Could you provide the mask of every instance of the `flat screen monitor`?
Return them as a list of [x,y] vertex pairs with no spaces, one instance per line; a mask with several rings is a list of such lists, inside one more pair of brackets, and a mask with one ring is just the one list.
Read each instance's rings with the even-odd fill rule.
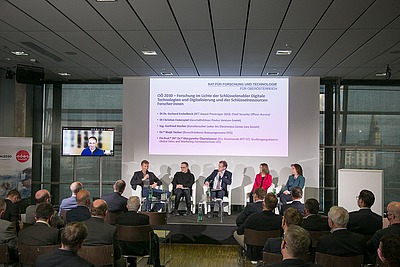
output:
[[102,127],[62,127],[62,156],[114,156],[114,128]]

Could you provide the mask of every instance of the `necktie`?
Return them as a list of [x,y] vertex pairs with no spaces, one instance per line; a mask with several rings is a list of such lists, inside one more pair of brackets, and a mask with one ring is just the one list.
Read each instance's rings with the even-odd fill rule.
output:
[[217,188],[215,189],[219,190],[220,188],[220,184],[221,178],[219,175],[218,183],[217,184]]

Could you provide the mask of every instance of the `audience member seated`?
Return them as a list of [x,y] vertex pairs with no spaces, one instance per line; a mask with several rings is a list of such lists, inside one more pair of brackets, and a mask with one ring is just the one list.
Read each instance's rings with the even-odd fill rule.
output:
[[[284,212],[282,220],[282,228],[285,233],[289,226],[294,225],[301,226],[303,219],[302,215],[301,215],[300,211],[297,210],[293,208],[289,208]],[[269,238],[266,243],[263,249],[263,252],[267,252],[277,254],[281,254],[281,245],[283,240],[282,236],[277,238]]]
[[175,206],[174,215],[179,215],[178,209],[180,200],[180,199],[183,195],[185,198],[186,203],[187,211],[184,215],[191,215],[191,203],[192,185],[194,184],[195,180],[195,179],[194,175],[190,172],[189,167],[187,162],[182,162],[181,165],[181,171],[176,173],[175,174],[172,182],[173,186],[173,191],[176,196],[175,197]]
[[[158,179],[154,173],[148,171],[149,167],[149,161],[143,160],[141,163],[141,170],[135,172],[130,182],[132,189],[135,191],[138,185],[142,187],[142,197],[148,198],[150,189],[151,188],[153,192],[153,197],[161,197],[163,191],[154,187],[162,185],[162,181]],[[154,210],[161,211],[163,203],[158,203],[154,206]],[[151,208],[151,202],[149,199],[146,203],[146,209],[148,212]],[[168,199],[170,195],[170,191],[165,191]]]
[[[35,199],[36,205],[31,205],[26,208],[26,223],[33,224],[36,222],[35,215],[36,217],[36,210],[39,205],[43,203],[51,203],[51,196],[49,191],[45,189],[41,189],[43,190],[38,190],[35,195]],[[54,211],[54,214],[51,221],[53,224],[57,224],[57,226],[61,228],[65,223],[58,215],[57,211]]]
[[281,243],[281,252],[284,260],[280,263],[271,264],[265,266],[272,267],[308,267],[323,267],[320,265],[309,262],[305,263],[302,259],[308,251],[311,244],[311,240],[307,231],[301,227],[296,225],[289,226],[285,232],[284,237]]
[[268,189],[272,184],[272,177],[270,174],[269,168],[267,163],[261,163],[260,166],[260,173],[256,175],[255,180],[253,187],[251,191],[250,197],[250,201],[252,204],[254,200],[253,197],[254,193],[257,188],[263,188],[266,193]]
[[88,230],[88,234],[83,246],[100,246],[113,244],[114,248],[114,260],[116,267],[123,263],[123,258],[121,261],[117,262],[121,257],[121,250],[117,234],[117,230],[116,227],[104,222],[104,218],[107,212],[107,203],[101,199],[97,199],[91,204],[90,208],[91,214],[91,218],[84,222]]
[[239,228],[247,218],[247,217],[254,213],[258,213],[262,211],[263,209],[263,201],[266,195],[266,191],[262,188],[256,188],[253,194],[254,202],[255,203],[248,203],[244,210],[240,213],[236,219],[236,224]]
[[66,219],[67,223],[74,222],[82,222],[89,219],[91,215],[89,208],[90,204],[90,195],[89,191],[85,190],[84,190],[77,192],[76,199],[77,203],[77,207],[73,208],[66,213]]
[[392,202],[388,204],[387,208],[387,212],[389,223],[390,224],[388,228],[378,230],[371,239],[367,243],[367,250],[372,254],[373,254],[377,251],[381,237],[385,235],[400,235],[400,202]]
[[110,194],[101,196],[101,200],[102,198],[107,204],[108,208],[108,212],[116,212],[114,213],[121,212],[127,212],[127,207],[126,209],[127,203],[127,198],[123,196],[122,195],[125,189],[126,185],[125,181],[121,180],[117,180],[113,186],[114,192]]
[[374,195],[371,191],[367,190],[362,190],[359,195],[357,199],[357,203],[360,208],[360,210],[349,213],[349,221],[347,225],[347,229],[352,232],[358,233],[367,236],[371,237],[377,230],[382,229],[383,223],[382,218],[383,217],[373,212],[372,212],[371,208],[374,203],[375,199]]
[[7,197],[5,200],[6,204],[6,208],[3,217],[3,219],[11,222],[15,224],[17,232],[19,231],[19,225],[18,221],[20,220],[20,213],[18,205],[14,204],[17,202],[21,199],[19,191],[15,189],[8,191]]
[[7,244],[10,254],[10,266],[12,266],[18,262],[18,240],[17,238],[11,222],[6,220],[2,219],[4,215],[6,208],[6,202],[2,199],[0,199],[0,244]]
[[[239,244],[244,248],[244,229],[252,229],[260,231],[278,230],[281,229],[282,219],[281,221],[281,216],[277,215],[273,212],[277,205],[278,200],[274,193],[270,193],[266,195],[263,204],[263,211],[259,213],[255,213],[250,215],[246,221],[237,229],[237,232],[234,232],[234,237]],[[247,251],[250,256],[250,260],[253,261],[262,260],[262,251],[263,247],[254,246],[247,246]]]
[[[128,212],[123,214],[118,215],[115,220],[116,224],[119,225],[132,226],[149,225],[149,216],[145,214],[138,213],[140,206],[140,200],[137,196],[133,196],[128,199],[127,204]],[[120,241],[121,248],[122,254],[127,255],[144,255],[149,253],[149,242],[138,242]],[[159,241],[158,236],[152,233],[152,250],[150,253],[150,263],[156,267],[160,267],[159,248]],[[127,258],[131,265],[132,266],[136,266],[136,259],[132,258]]]
[[[61,218],[61,210],[69,210],[76,207],[77,205],[76,198],[76,194],[83,189],[83,186],[81,182],[73,182],[70,186],[71,193],[72,193],[71,197],[62,200],[62,201],[59,207],[58,217],[59,215]],[[66,219],[64,218],[63,218],[64,220]]]
[[378,250],[378,255],[381,260],[386,266],[391,267],[399,267],[400,265],[400,235],[384,235],[380,240],[380,244]]
[[305,181],[305,177],[304,179],[303,174],[302,167],[298,164],[292,164],[291,167],[292,175],[290,175],[286,184],[282,192],[277,194],[280,199],[280,203],[283,205],[287,204],[287,202],[292,201],[291,192],[292,188],[297,186],[303,189],[304,187]]
[[300,201],[303,195],[302,189],[300,187],[296,186],[297,187],[293,187],[291,192],[291,196],[293,200],[292,203],[283,205],[281,209],[281,213],[282,215],[285,211],[287,209],[291,207],[292,208],[299,210],[302,216],[305,216],[304,211],[304,203],[303,205]]
[[327,217],[322,217],[318,214],[319,208],[319,203],[316,199],[312,198],[306,200],[304,207],[304,212],[305,218],[303,218],[303,222],[301,226],[305,229],[309,231],[327,231],[331,229],[329,226]]
[[346,227],[349,217],[347,210],[341,207],[333,206],[328,213],[328,222],[331,229],[331,234],[326,235],[320,238],[317,243],[316,252],[338,256],[344,257],[349,256],[363,255],[365,251],[365,237],[362,235],[348,231]]
[[43,203],[38,205],[36,209],[36,223],[32,226],[21,229],[18,235],[19,243],[24,245],[31,246],[44,246],[60,244],[60,231],[56,228],[52,228],[50,224],[52,219],[54,215],[54,210],[53,206],[49,203]]
[[73,267],[77,266],[84,267],[94,267],[94,265],[83,259],[79,256],[77,252],[81,248],[88,233],[86,226],[81,222],[74,222],[66,225],[63,229],[61,233],[61,248],[57,251],[53,253],[38,256],[35,263],[35,266],[40,267]]

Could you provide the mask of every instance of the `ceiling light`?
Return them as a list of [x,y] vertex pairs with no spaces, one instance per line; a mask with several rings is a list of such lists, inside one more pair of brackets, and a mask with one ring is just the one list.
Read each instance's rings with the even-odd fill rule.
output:
[[386,75],[386,73],[376,73],[376,75],[375,73],[376,77],[385,77]]
[[22,51],[11,51],[12,54],[19,56],[27,56],[28,54]]
[[30,60],[31,63],[37,63],[38,61],[36,59],[32,58]]
[[140,51],[145,55],[157,55],[157,52],[156,51],[152,51],[148,50],[149,51]]
[[96,2],[115,2],[118,0],[96,0]]
[[267,75],[274,76],[280,75],[279,74],[279,72],[268,72]]
[[162,72],[160,73],[164,76],[171,76],[174,74],[170,72]]
[[62,76],[71,76],[71,74],[66,72],[59,72],[58,74]]
[[12,59],[10,58],[5,58],[6,61],[12,61]]
[[292,50],[277,50],[276,55],[290,55],[292,52]]

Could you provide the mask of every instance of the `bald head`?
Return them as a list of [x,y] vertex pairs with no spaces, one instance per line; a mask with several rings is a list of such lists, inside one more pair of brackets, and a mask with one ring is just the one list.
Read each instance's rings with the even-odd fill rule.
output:
[[81,182],[73,182],[70,187],[70,189],[73,195],[75,195],[80,191],[82,190],[83,186]]
[[38,204],[45,203],[49,203],[50,201],[50,194],[48,190],[44,189],[40,190],[38,190],[35,195],[35,202]]
[[89,206],[90,202],[90,195],[89,191],[85,190],[81,190],[83,191],[79,191],[76,196],[76,200],[78,205],[84,205]]
[[93,202],[90,206],[91,215],[94,216],[102,217],[104,218],[107,211],[107,204],[104,200],[100,199],[98,199],[94,201]]
[[400,202],[392,202],[387,205],[388,218],[389,220],[391,225],[395,223],[400,223]]

